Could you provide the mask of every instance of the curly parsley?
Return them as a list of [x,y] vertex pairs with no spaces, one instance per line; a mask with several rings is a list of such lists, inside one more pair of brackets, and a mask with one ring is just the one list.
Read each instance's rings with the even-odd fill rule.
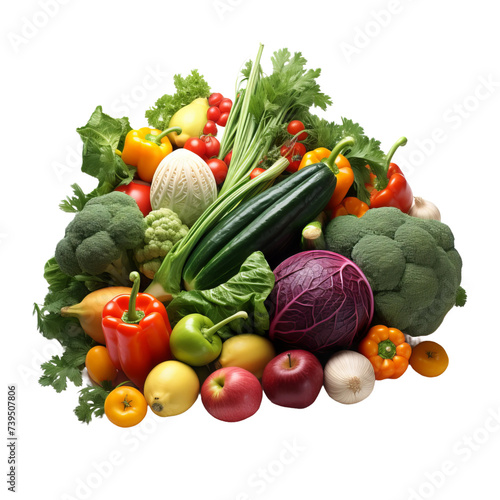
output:
[[165,95],[159,98],[153,107],[146,111],[145,115],[150,126],[160,130],[168,129],[168,125],[173,114],[183,107],[188,105],[195,99],[202,97],[206,98],[210,96],[211,91],[210,87],[207,83],[202,75],[196,69],[191,71],[191,74],[184,78],[179,74],[174,75],[174,83],[176,90],[175,95]]

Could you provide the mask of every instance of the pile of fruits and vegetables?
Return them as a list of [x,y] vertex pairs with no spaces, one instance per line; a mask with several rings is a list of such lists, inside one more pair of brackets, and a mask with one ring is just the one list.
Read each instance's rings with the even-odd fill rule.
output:
[[213,91],[198,70],[174,77],[175,94],[161,96],[145,115],[145,122],[133,129],[127,117],[113,118],[97,106],[86,125],[76,130],[83,141],[82,171],[98,180],[95,189],[87,193],[76,183],[60,207],[72,217],[43,270],[49,288],[42,304],[34,304],[39,332],[60,343],[64,351],[43,364],[40,384],[63,392],[70,382],[80,387],[75,414],[82,423],[106,415],[116,425],[126,427],[139,423],[149,411],[163,417],[185,413],[199,398],[210,415],[225,422],[247,419],[259,409],[264,394],[273,404],[302,409],[314,403],[323,386],[330,398],[345,405],[363,401],[380,381],[401,378],[410,366],[423,376],[434,377],[444,372],[449,362],[445,349],[435,342],[421,339],[436,331],[452,307],[465,305],[466,294],[460,285],[462,264],[451,229],[441,221],[437,205],[414,196],[408,180],[392,159],[407,140],[401,136],[387,152],[356,123],[344,117],[338,124],[316,116],[314,108],[325,111],[332,102],[317,83],[321,70],[307,69],[303,55],[283,49],[274,53],[267,73],[261,62],[263,45],[254,59],[247,62],[237,80],[235,94],[229,97]]

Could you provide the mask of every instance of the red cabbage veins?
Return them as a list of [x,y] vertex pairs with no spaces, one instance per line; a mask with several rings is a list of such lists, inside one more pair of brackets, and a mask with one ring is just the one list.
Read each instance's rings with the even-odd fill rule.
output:
[[351,347],[364,334],[372,319],[374,310],[373,294],[367,279],[357,265],[342,255],[328,251],[312,250],[293,255],[281,263],[274,271],[276,280],[274,288],[269,298],[271,320],[270,329],[270,337],[312,352],[322,353]]

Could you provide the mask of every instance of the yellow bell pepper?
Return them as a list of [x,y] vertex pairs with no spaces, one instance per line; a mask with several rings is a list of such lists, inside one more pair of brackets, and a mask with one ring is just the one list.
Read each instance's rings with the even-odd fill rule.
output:
[[174,132],[181,133],[181,129],[178,127],[168,129],[162,132],[160,130],[147,127],[144,127],[137,130],[132,130],[127,134],[121,156],[122,160],[128,165],[136,167],[139,178],[150,183],[156,170],[163,158],[172,152],[173,148],[167,134]]
[[[343,155],[339,154],[335,160],[337,183],[332,197],[325,208],[326,210],[331,211],[338,205],[341,203],[354,181],[354,175],[349,162]],[[331,151],[323,147],[321,147],[308,152],[304,155],[298,168],[299,170],[309,165],[321,162],[324,159],[330,157]]]
[[323,147],[321,147],[310,151],[303,155],[301,162],[298,168],[298,171],[306,166],[320,162],[321,160],[329,157],[331,151]]

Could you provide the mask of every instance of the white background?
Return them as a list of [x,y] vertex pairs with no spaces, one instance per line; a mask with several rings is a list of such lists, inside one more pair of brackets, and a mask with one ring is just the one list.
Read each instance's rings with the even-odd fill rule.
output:
[[[500,86],[498,15],[491,0],[462,1],[388,0],[345,2],[244,0],[170,1],[26,0],[5,4],[1,22],[2,85],[1,100],[2,178],[0,236],[3,358],[0,398],[6,402],[7,384],[18,386],[18,499],[46,498],[57,499],[153,498],[225,500],[323,498],[405,500],[428,499],[499,498],[500,426],[498,300],[498,248],[492,237],[497,231]],[[447,349],[451,364],[443,377],[427,379],[410,370],[400,379],[377,382],[373,394],[364,403],[347,407],[334,402],[323,391],[313,406],[299,412],[275,406],[265,399],[258,414],[241,423],[225,424],[210,417],[199,401],[184,415],[164,420],[150,413],[140,426],[126,431],[110,424],[105,418],[81,425],[73,414],[78,389],[72,387],[62,394],[38,385],[39,365],[59,350],[36,331],[32,302],[42,302],[46,287],[41,272],[71,217],[58,209],[58,202],[69,194],[73,181],[92,189],[94,182],[79,171],[80,142],[74,129],[85,124],[97,104],[113,116],[129,116],[133,127],[145,126],[144,112],[161,95],[172,92],[172,75],[198,68],[214,90],[231,97],[241,64],[256,54],[259,42],[265,43],[263,66],[268,68],[271,52],[283,47],[302,52],[312,68],[322,67],[321,87],[335,102],[326,114],[331,120],[345,116],[361,123],[368,134],[381,140],[385,150],[402,134],[410,140],[394,159],[405,171],[415,194],[434,201],[453,231],[464,262],[463,285],[470,296],[466,308],[452,310],[432,338]],[[7,447],[0,446],[1,490],[6,491]],[[6,436],[6,405],[3,401],[1,436]],[[151,71],[157,75],[157,82],[146,77]]]

